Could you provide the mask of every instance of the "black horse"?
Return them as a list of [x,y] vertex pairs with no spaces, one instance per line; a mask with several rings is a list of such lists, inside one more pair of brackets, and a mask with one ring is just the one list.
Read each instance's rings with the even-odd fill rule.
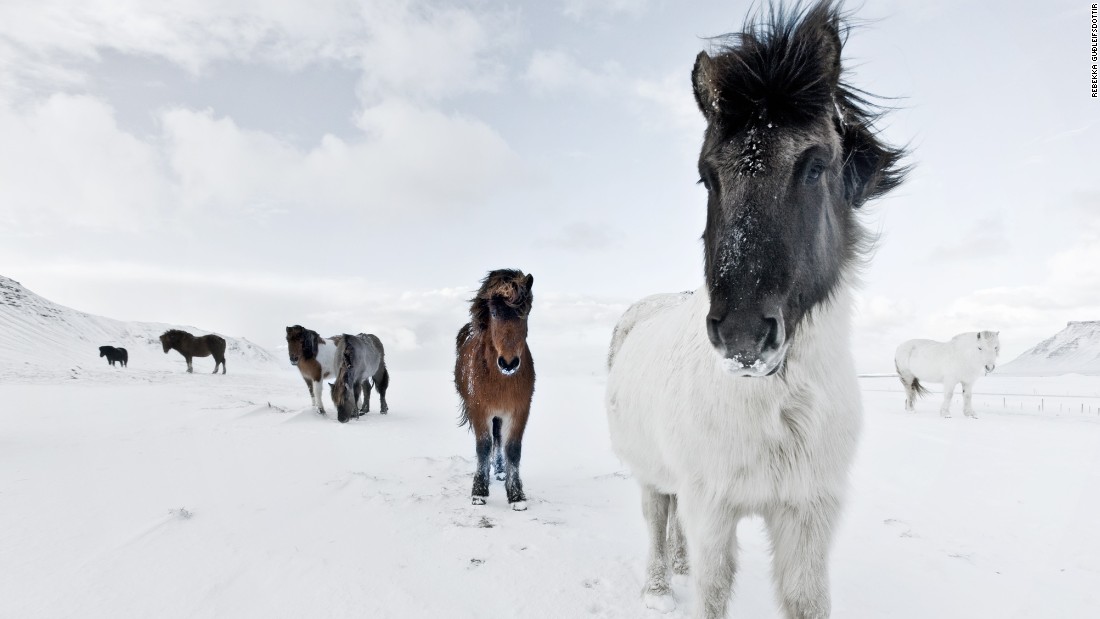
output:
[[100,356],[101,358],[106,356],[110,366],[114,366],[117,361],[121,367],[126,367],[128,362],[128,354],[125,348],[110,346],[99,346]]

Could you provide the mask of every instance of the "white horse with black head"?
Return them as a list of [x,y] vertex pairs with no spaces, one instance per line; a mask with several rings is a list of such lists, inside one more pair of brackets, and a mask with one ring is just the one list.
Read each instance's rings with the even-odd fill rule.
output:
[[999,352],[999,332],[989,331],[960,333],[947,342],[924,339],[914,339],[905,342],[898,347],[895,357],[895,364],[901,381],[906,391],[906,411],[913,411],[916,398],[928,394],[921,382],[942,383],[944,388],[944,399],[940,412],[942,417],[951,417],[950,407],[956,385],[962,384],[963,410],[966,417],[977,418],[971,403],[973,385],[976,380],[994,370]]
[[651,296],[629,308],[617,324],[610,349],[606,405],[613,447],[641,485],[643,513],[648,525],[649,555],[643,595],[648,607],[666,610],[674,606],[667,571],[694,575],[694,617],[724,618],[737,564],[736,528],[743,516],[762,515],[772,542],[774,580],[782,608],[789,618],[822,618],[830,616],[829,553],[861,424],[861,399],[849,343],[852,279],[868,243],[855,209],[902,182],[901,151],[884,144],[871,124],[877,115],[861,94],[841,81],[842,24],[839,10],[829,1],[806,8],[766,10],[713,54],[699,53],[692,75],[696,100],[708,124],[697,166],[708,194],[704,240],[705,285],[692,293]]

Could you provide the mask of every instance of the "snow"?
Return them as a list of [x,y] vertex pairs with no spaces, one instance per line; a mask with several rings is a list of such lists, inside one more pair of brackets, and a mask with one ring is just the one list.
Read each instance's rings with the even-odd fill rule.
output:
[[[690,580],[677,575],[672,581],[678,608],[666,614],[646,608],[641,595],[646,548],[637,486],[611,452],[603,409],[604,376],[568,376],[542,364],[521,463],[528,511],[510,511],[500,482],[494,480],[486,506],[469,504],[474,445],[469,431],[456,427],[458,403],[451,374],[391,366],[390,415],[372,413],[344,425],[314,413],[296,368],[228,356],[228,375],[185,374],[181,358],[157,367],[133,361],[127,370],[81,360],[78,373],[43,346],[24,346],[21,358],[6,352],[20,334],[0,329],[0,603],[1,617],[531,617],[680,618],[690,613]],[[916,413],[904,413],[901,384],[893,377],[862,377],[866,423],[845,516],[834,545],[832,580],[834,617],[1091,617],[1100,604],[1100,536],[1096,522],[1100,500],[1100,376],[1018,378],[991,376],[978,381],[973,403],[981,419],[939,418],[939,396],[919,400]],[[770,580],[767,543],[758,519],[740,525],[741,566],[730,611],[732,617],[778,617]],[[68,352],[83,351],[82,336],[56,344]],[[139,333],[136,323],[118,323]]]
[[1055,375],[1071,373],[1100,375],[1100,321],[1070,321],[1063,330],[1041,342],[1012,361],[998,368],[996,373],[1006,375]]

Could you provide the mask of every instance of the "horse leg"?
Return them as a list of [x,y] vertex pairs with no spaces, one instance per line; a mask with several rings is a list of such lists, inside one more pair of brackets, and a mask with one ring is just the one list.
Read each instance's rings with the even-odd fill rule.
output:
[[773,575],[785,615],[789,619],[828,619],[831,611],[828,570],[828,554],[834,527],[839,511],[839,502],[831,496],[804,504],[789,504],[779,506],[764,515],[773,550]]
[[189,373],[193,373],[192,357],[190,356],[185,356],[186,361],[187,365],[187,372]]
[[977,416],[972,405],[972,384],[970,383],[962,382],[961,385],[963,401],[963,412],[966,417],[977,418]]
[[363,404],[360,410],[361,413],[369,413],[369,404],[372,388],[371,384],[367,378],[362,383],[363,400]]
[[950,408],[951,402],[956,384],[956,382],[950,379],[945,378],[944,385],[944,400],[940,412],[941,416],[945,418],[951,418]]
[[643,589],[643,602],[649,608],[663,612],[668,612],[674,609],[676,605],[668,579],[668,539],[667,532],[669,521],[671,495],[659,493],[654,487],[642,484],[642,510],[646,521],[649,545],[645,585]]
[[904,387],[906,395],[905,408],[906,412],[913,412],[917,395],[914,382],[916,378],[911,376],[907,378],[903,375],[901,375],[901,381]]
[[491,430],[485,415],[479,410],[474,410],[470,416],[470,420],[475,436],[475,448],[478,462],[473,481],[472,494],[472,505],[484,505],[489,493],[489,459],[492,443]]
[[363,390],[363,385],[359,382],[353,382],[353,405],[352,407],[355,411],[355,415],[357,419],[361,414],[359,411],[358,404],[360,398]]
[[678,506],[678,516],[683,526],[691,565],[696,598],[692,616],[699,619],[720,619],[726,616],[727,607],[736,571],[736,530],[740,515],[736,510],[712,498],[692,492],[681,492],[677,494]]
[[502,422],[499,417],[494,417],[492,421],[492,435],[493,439],[492,460],[496,479],[502,481],[506,480],[506,475],[503,451],[503,444],[501,438],[501,428]]
[[314,406],[318,413],[322,415],[326,414],[323,404],[323,381],[319,380],[312,381],[311,393],[313,394],[313,400]]
[[380,398],[380,414],[388,414],[388,405],[385,397],[389,382],[389,376],[388,371],[383,365],[381,375],[374,382],[376,388],[377,388]]
[[686,544],[681,524],[677,515],[678,503],[676,495],[669,495],[668,535],[669,545],[669,552],[671,556],[673,573],[680,575],[686,575],[689,571]]
[[303,377],[304,382],[306,383],[310,395],[311,401],[315,401],[313,382],[308,378]]
[[503,449],[505,458],[505,487],[509,503],[514,511],[523,511],[527,509],[526,499],[519,473],[519,466],[521,455],[523,435],[529,411],[529,410],[510,414],[507,419],[502,420],[501,434],[505,440]]

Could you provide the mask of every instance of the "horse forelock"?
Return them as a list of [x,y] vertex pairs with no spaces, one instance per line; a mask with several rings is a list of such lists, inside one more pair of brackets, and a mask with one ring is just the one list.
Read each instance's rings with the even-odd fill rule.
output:
[[509,317],[526,318],[530,312],[533,302],[533,295],[527,284],[527,277],[522,271],[511,269],[503,269],[490,272],[482,281],[479,289],[471,301],[470,315],[478,329],[486,329],[494,310],[502,311]]
[[724,144],[737,135],[748,132],[741,158],[749,173],[763,169],[764,150],[760,143],[768,129],[812,126],[823,119],[830,119],[841,139],[848,196],[854,207],[881,195],[900,184],[909,168],[900,164],[906,149],[890,147],[880,139],[874,125],[887,109],[872,102],[874,96],[842,80],[841,53],[850,28],[849,19],[836,2],[826,0],[810,5],[799,3],[791,7],[774,3],[747,18],[741,32],[714,37],[714,55],[698,59],[693,75],[697,102],[707,119],[708,144]]

